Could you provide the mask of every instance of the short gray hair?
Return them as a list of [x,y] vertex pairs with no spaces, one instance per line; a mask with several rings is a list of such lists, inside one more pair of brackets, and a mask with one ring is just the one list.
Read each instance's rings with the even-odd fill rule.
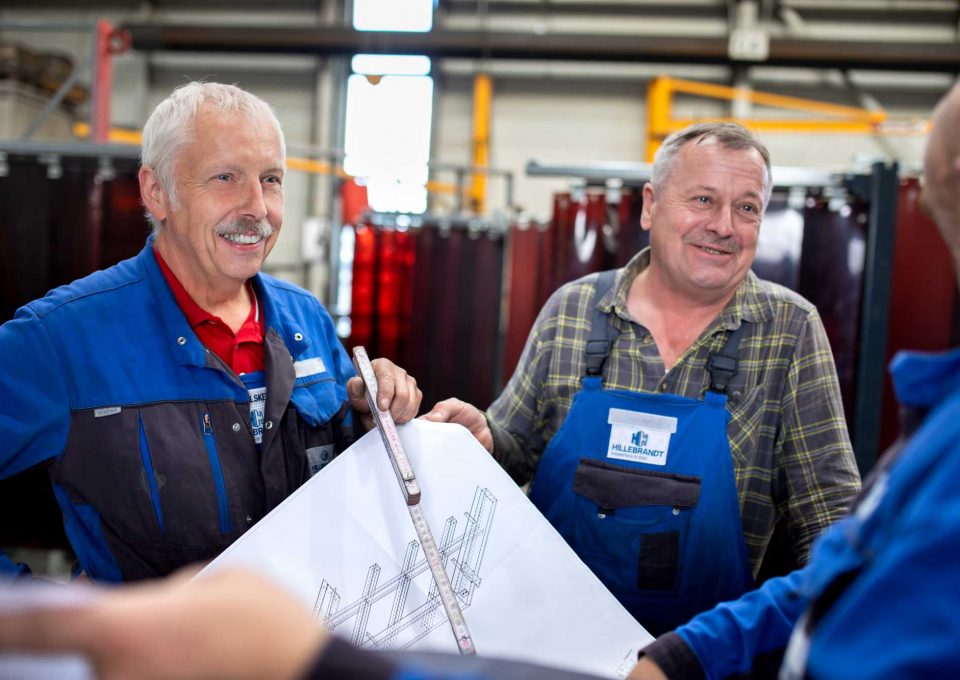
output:
[[742,126],[734,123],[710,122],[694,124],[674,133],[666,138],[655,154],[651,174],[651,183],[657,192],[664,187],[676,164],[676,158],[681,148],[689,142],[699,143],[706,140],[714,140],[725,149],[737,151],[753,149],[759,153],[765,165],[767,173],[767,194],[764,198],[768,201],[772,188],[771,166],[769,151],[754,133]]
[[[179,207],[175,181],[175,168],[177,156],[187,144],[194,141],[193,132],[195,118],[203,106],[209,105],[224,113],[240,114],[256,122],[269,121],[274,124],[280,137],[281,151],[286,154],[282,128],[273,109],[266,101],[234,85],[193,81],[177,88],[153,110],[142,130],[141,164],[152,168],[173,209]],[[155,234],[159,232],[162,224],[147,210],[147,216]]]

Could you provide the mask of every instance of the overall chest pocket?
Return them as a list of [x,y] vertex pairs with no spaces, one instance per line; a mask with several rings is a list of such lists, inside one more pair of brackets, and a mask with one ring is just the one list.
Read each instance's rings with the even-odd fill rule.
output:
[[698,504],[701,484],[700,477],[651,471],[584,458],[579,463],[573,480],[574,502],[573,542],[579,555],[615,594],[658,591],[670,596],[676,593],[680,577],[680,567],[689,527],[691,509]]

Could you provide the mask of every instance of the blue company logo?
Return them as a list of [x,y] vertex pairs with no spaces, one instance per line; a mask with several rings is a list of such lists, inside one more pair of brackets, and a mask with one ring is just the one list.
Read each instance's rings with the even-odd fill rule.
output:
[[648,448],[648,443],[649,437],[647,432],[639,430],[630,435],[631,444],[627,445],[617,442],[611,444],[610,451],[635,456],[641,456],[647,458],[663,458],[667,452],[662,449],[654,449]]
[[251,410],[250,416],[253,429],[258,431],[262,428],[264,420],[264,415],[262,411],[256,410]]

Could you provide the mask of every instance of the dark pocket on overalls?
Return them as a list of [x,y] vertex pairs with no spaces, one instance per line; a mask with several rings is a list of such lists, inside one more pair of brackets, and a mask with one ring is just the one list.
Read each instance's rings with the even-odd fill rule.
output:
[[573,529],[574,546],[580,557],[614,593],[661,592],[666,596],[675,594],[679,581],[681,560],[686,543],[691,509],[698,503],[701,481],[699,477],[652,471],[581,458],[574,477],[573,490],[576,494]]

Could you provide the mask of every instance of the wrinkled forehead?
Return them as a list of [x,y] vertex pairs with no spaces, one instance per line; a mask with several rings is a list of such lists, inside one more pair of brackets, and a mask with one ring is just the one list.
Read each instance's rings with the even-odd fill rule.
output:
[[187,147],[191,147],[194,154],[206,155],[210,154],[246,156],[263,155],[278,156],[281,161],[285,158],[285,147],[282,133],[276,122],[270,117],[242,111],[224,111],[214,108],[200,110],[193,121],[187,140]]
[[747,146],[739,148],[727,145],[715,137],[709,136],[704,136],[690,141],[679,150],[677,161],[680,166],[686,163],[695,164],[701,162],[701,158],[697,158],[705,151],[721,154],[722,161],[728,161],[740,168],[745,172],[756,170],[765,192],[769,194],[771,179],[770,170],[760,151],[751,146]]
[[275,118],[268,113],[250,109],[224,110],[211,103],[205,103],[200,106],[191,122],[193,128],[210,126],[229,127],[235,127],[239,129],[271,133],[279,139],[283,138],[281,128]]

